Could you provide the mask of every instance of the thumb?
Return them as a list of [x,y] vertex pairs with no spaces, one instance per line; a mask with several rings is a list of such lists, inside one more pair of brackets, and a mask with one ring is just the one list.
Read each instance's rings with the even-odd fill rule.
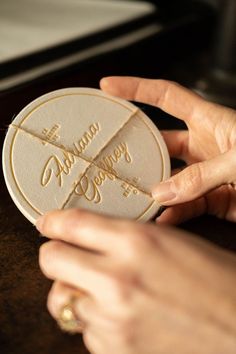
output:
[[153,188],[152,193],[153,198],[163,205],[172,205],[182,203],[193,200],[202,196],[209,191],[225,184],[235,184],[236,178],[236,149],[232,149],[226,153],[219,155],[213,159],[191,165],[169,179],[159,184]]

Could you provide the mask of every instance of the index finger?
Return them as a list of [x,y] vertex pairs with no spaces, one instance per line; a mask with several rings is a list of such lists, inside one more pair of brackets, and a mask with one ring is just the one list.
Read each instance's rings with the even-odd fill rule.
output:
[[37,229],[44,235],[52,239],[64,241],[86,249],[92,251],[103,253],[124,253],[125,246],[123,240],[128,233],[132,232],[131,223],[125,220],[120,220],[110,217],[104,216],[80,209],[68,209],[66,210],[55,210],[48,213],[38,219],[36,225]]
[[209,113],[209,107],[213,105],[213,104],[206,101],[198,95],[190,90],[174,82],[159,79],[157,80],[134,77],[106,77],[101,80],[100,83],[102,90],[115,96],[118,96],[128,100],[146,103],[157,107],[169,114],[170,114],[186,122],[186,123],[193,119],[201,118],[206,112]]

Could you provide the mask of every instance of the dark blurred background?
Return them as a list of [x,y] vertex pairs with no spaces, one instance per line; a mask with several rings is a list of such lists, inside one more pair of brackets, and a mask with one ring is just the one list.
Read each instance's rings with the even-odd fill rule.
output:
[[[155,4],[155,8],[148,7],[144,14],[133,0],[135,16],[127,16],[128,7],[124,9],[124,19],[113,25],[106,26],[82,36],[79,29],[83,19],[80,4],[86,5],[91,1],[61,0],[0,0],[0,99],[1,145],[5,136],[5,132],[13,117],[27,104],[35,98],[45,93],[59,88],[76,86],[97,87],[101,78],[108,75],[134,75],[152,78],[165,78],[177,81],[193,89],[209,99],[236,108],[235,84],[236,80],[235,56],[236,44],[236,0],[230,0],[154,0],[146,3]],[[38,267],[38,248],[44,240],[17,209],[9,196],[1,173],[0,195],[0,353],[5,354],[47,354],[86,353],[80,336],[71,337],[60,332],[55,323],[46,311],[46,297],[51,284],[41,274]],[[197,234],[227,249],[236,251],[235,232],[235,225],[209,216],[204,216],[179,226]],[[14,46],[25,48],[26,41],[35,43],[35,38],[44,32],[44,39],[57,29],[62,34],[66,29],[66,22],[71,26],[70,15],[72,19],[76,13],[75,29],[78,35],[52,44],[21,55],[12,56],[7,61],[4,43],[12,53]],[[185,126],[181,122],[155,108],[140,104],[141,108],[150,116],[159,129],[179,129]],[[16,42],[15,38],[25,27],[25,35]],[[94,16],[99,9],[99,0],[94,3]],[[122,3],[117,0],[108,0],[112,10],[112,3]],[[55,20],[55,27],[50,27],[50,18]],[[87,16],[85,24],[92,19]],[[172,165],[176,167],[177,161],[172,161]],[[61,23],[57,23],[57,18],[61,18]],[[127,6],[128,2],[124,0],[123,5]]]

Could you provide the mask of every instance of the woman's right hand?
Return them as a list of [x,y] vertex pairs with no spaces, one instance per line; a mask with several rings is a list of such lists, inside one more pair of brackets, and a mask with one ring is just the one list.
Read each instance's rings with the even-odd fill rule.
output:
[[189,130],[177,131],[163,131],[162,133],[171,156],[186,161],[187,167],[167,180],[153,187],[153,197],[163,205],[168,207],[157,220],[161,223],[176,224],[204,213],[208,213],[232,221],[236,221],[236,111],[208,102],[199,96],[175,83],[163,80],[153,80],[130,77],[109,77],[101,80],[101,88],[108,93],[130,100],[137,101],[153,105],[185,122]]

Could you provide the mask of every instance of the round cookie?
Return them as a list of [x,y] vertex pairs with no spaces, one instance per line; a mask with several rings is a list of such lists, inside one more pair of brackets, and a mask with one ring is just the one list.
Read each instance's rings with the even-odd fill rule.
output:
[[22,213],[34,224],[39,216],[52,209],[77,208],[83,208],[113,216],[122,217],[145,221],[153,217],[161,206],[151,197],[152,186],[169,177],[170,173],[170,162],[167,148],[159,131],[149,118],[138,108],[129,102],[106,94],[99,90],[87,88],[68,88],[51,92],[36,99],[27,106],[18,114],[9,127],[4,143],[3,154],[3,170],[8,189],[13,200]]

